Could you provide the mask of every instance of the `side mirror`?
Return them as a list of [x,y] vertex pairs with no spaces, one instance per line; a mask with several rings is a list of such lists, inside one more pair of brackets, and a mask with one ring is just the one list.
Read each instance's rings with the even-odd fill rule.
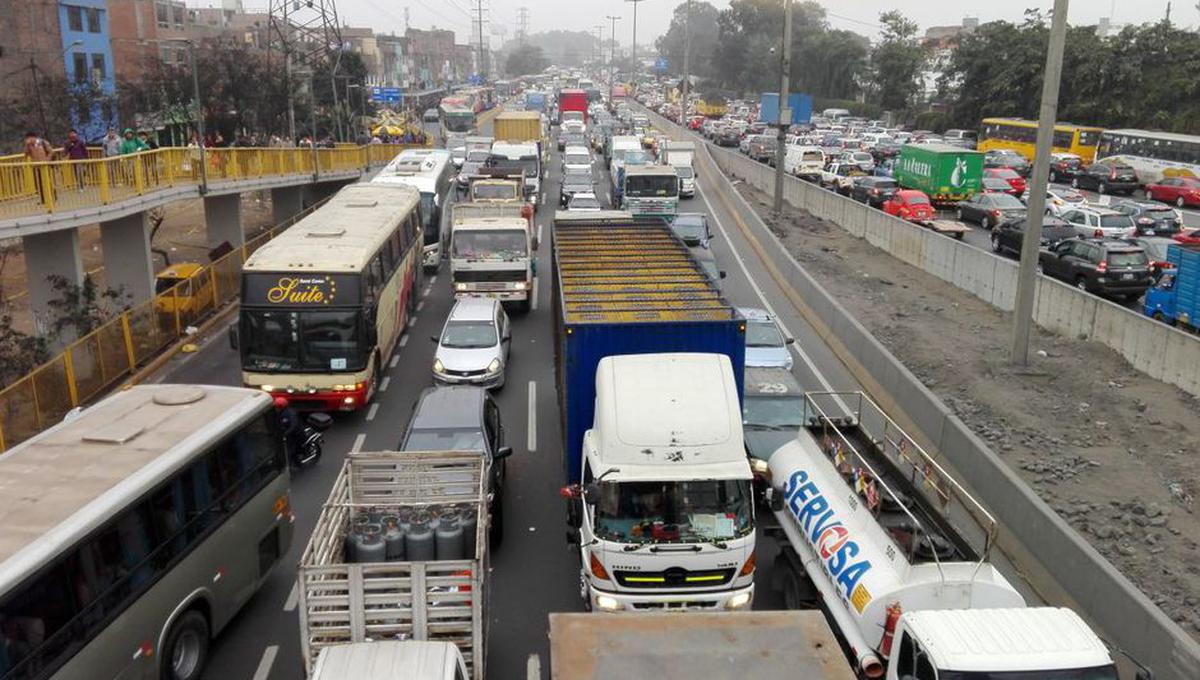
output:
[[722,269],[719,273],[719,278],[724,280],[727,276],[727,272],[723,270]]
[[239,350],[239,337],[238,330],[236,325],[231,325],[228,330],[228,338],[231,350]]
[[787,337],[785,340],[785,344],[786,344],[790,345],[795,343],[795,338],[793,337]]
[[493,456],[493,460],[501,460],[511,456],[513,452],[512,447],[506,446],[498,449]]
[[435,335],[436,336],[430,336],[430,340],[434,343],[437,344],[439,341],[439,337]]
[[598,484],[594,483],[589,483],[584,485],[582,490],[583,500],[590,505],[595,505],[599,499],[600,492]]
[[566,532],[566,540],[569,545],[579,545],[581,541],[579,528],[571,527]]

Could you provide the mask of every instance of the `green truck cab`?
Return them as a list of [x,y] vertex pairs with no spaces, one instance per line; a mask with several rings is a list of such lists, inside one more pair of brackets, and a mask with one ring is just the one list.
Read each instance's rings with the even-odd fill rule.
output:
[[922,190],[933,202],[954,202],[966,199],[982,190],[983,153],[945,144],[907,144],[902,147],[893,174],[902,188]]

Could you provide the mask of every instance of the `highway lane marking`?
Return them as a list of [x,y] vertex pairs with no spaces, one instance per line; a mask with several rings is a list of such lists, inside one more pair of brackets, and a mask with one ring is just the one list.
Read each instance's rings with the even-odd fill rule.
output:
[[278,645],[270,645],[265,648],[257,668],[253,676],[253,680],[267,680],[269,675],[278,651]]
[[424,299],[417,304],[416,311],[418,312],[422,311],[425,303]]
[[[399,343],[399,347],[404,347],[408,341],[409,335],[406,333],[400,338]],[[391,365],[394,368],[397,364],[399,357],[398,355],[393,358]]]
[[360,433],[356,435],[356,436],[351,448],[351,453],[355,453],[360,451],[365,442],[366,434],[364,433]]
[[379,403],[375,401],[370,407],[366,416],[366,421],[373,421],[376,416],[379,407]]
[[543,225],[538,223],[537,228],[537,238],[538,246],[540,247],[542,240],[542,233]]
[[531,653],[527,660],[527,678],[540,680],[541,676],[541,670],[540,657],[535,653]]
[[385,376],[382,380],[379,386],[379,392],[386,392],[390,384],[390,376]]
[[422,290],[421,297],[423,298],[428,296],[432,288],[427,286],[427,287]]
[[535,311],[538,307],[538,285],[539,279],[534,277],[533,284],[531,293],[530,304],[530,309]]
[[409,327],[413,327],[416,325],[418,318],[415,314],[410,318],[409,323]]
[[436,283],[438,277],[435,273],[429,280],[429,282],[430,286],[431,286]]
[[[731,253],[760,301],[786,335],[792,337],[796,337],[785,325],[770,303],[762,290],[752,276],[746,264],[735,246],[730,239],[727,231],[719,219],[714,219]],[[790,347],[803,362],[817,379],[825,391],[833,392],[833,388],[824,376],[818,369],[812,359],[799,347],[799,343],[793,343]],[[717,216],[717,212],[697,181],[697,192],[714,218]],[[843,409],[847,406],[842,403]],[[842,402],[839,396],[838,401]]]
[[527,450],[535,453],[537,444],[536,425],[536,381],[531,380],[528,384],[528,412],[527,435]]
[[291,612],[295,610],[298,604],[299,592],[298,583],[293,583],[293,584],[283,608],[283,611],[287,612]]

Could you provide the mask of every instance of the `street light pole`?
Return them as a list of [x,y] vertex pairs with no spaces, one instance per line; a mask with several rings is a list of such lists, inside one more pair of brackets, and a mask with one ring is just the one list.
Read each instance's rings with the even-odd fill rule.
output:
[[610,97],[610,101],[615,83],[613,70],[615,61],[615,22],[621,18],[619,16],[607,15],[605,18],[611,21],[610,38],[609,78]]
[[637,17],[637,7],[639,3],[646,0],[625,0],[633,5],[632,41],[631,56],[631,81],[636,90],[636,78],[638,71],[638,67],[636,53],[637,46],[636,39]]
[[687,111],[690,81],[689,80],[690,38],[690,26],[691,0],[687,0],[685,18],[685,42],[683,72],[683,80],[681,88],[682,94],[680,108],[680,125],[687,126]]
[[1048,176],[1048,167],[1056,118],[1066,34],[1069,0],[1055,0],[1051,24],[1039,117],[1039,121],[1025,230],[1022,242],[1016,301],[1014,307],[1014,324],[1010,357],[1012,364],[1027,365],[1036,279],[1036,269],[1039,258]]
[[789,90],[791,39],[792,23],[791,0],[784,0],[784,25],[781,52],[781,83],[779,95],[778,110],[779,117],[778,122],[773,210],[777,218],[781,216],[783,208],[784,164],[786,152],[785,144],[786,134],[792,119],[792,112],[789,105],[790,94]]

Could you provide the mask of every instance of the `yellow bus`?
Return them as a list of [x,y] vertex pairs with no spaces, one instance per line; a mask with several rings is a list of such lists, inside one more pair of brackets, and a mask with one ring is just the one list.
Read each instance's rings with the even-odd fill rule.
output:
[[244,385],[286,398],[299,408],[327,411],[351,411],[363,407],[376,392],[386,366],[416,306],[423,246],[419,190],[403,184],[363,183],[347,186],[319,209],[255,251],[243,265],[239,326],[232,338],[240,352]]
[[[982,152],[1000,149],[1017,151],[1032,163],[1034,156],[1038,121],[1018,118],[987,118],[982,121],[977,145],[977,149]],[[1092,163],[1095,159],[1099,138],[1103,128],[1077,125],[1066,123],[1056,123],[1052,143],[1052,153],[1068,153],[1076,155],[1086,164]]]

